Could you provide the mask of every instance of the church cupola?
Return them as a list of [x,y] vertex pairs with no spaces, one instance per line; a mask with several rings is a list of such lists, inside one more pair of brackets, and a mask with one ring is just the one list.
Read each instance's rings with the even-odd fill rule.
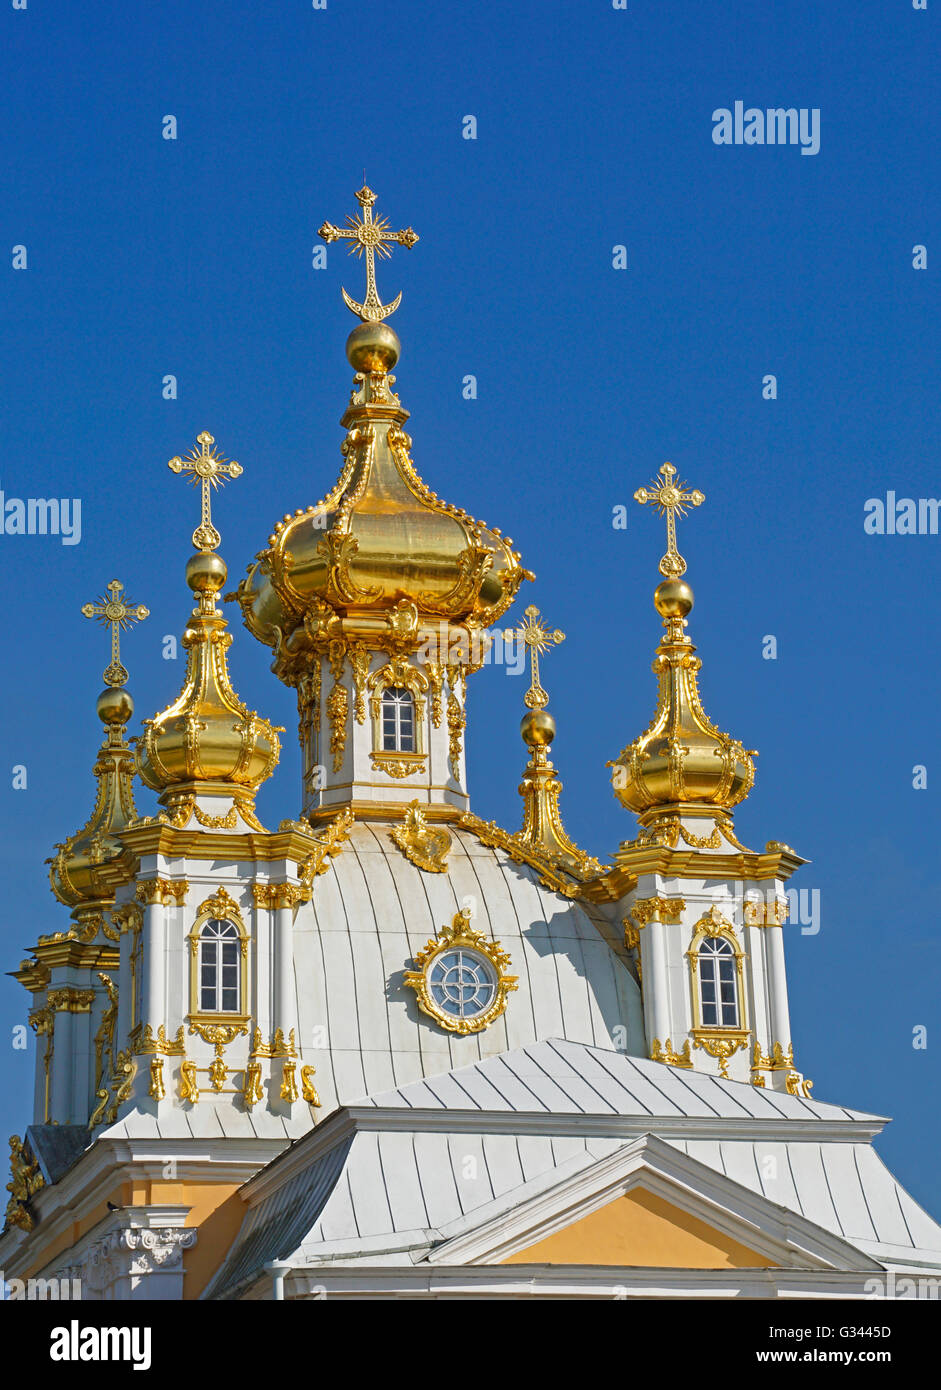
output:
[[125,852],[119,834],[136,816],[132,782],[134,765],[134,753],[126,738],[126,728],[135,707],[126,687],[128,673],[120,660],[120,632],[150,615],[147,608],[125,599],[122,583],[115,579],[107,587],[107,594],[81,608],[84,616],[111,627],[111,661],[104,673],[105,688],[97,699],[97,714],[107,730],[93,769],[97,787],[95,806],[85,826],[55,848],[57,852],[50,862],[50,887],[59,901],[71,907],[80,935],[95,934],[102,908],[114,902],[115,887],[131,876],[135,858]]
[[341,805],[407,805],[416,797],[429,807],[467,808],[463,763],[465,677],[483,664],[489,639],[486,629],[506,612],[523,580],[530,577],[507,537],[432,493],[415,469],[405,424],[409,416],[393,388],[400,341],[385,320],[400,305],[401,293],[389,305],[380,302],[375,281],[375,256],[388,256],[394,243],[411,248],[419,239],[411,228],[395,232],[372,212],[377,196],[366,186],[356,194],[361,211],[342,229],[325,222],[319,233],[329,243],[345,238],[366,261],[367,293],[361,304],[342,291],[347,306],[362,320],[349,336],[346,354],[356,373],[349,405],[344,415],[343,466],[335,486],[321,501],[282,518],[237,593],[247,629],[274,650],[273,671],[298,692],[307,815],[332,814]]
[[740,741],[718,729],[704,712],[696,678],[702,664],[685,630],[694,599],[691,587],[682,578],[687,565],[676,549],[675,512],[684,515],[687,507],[700,505],[704,495],[674,482],[676,470],[667,462],[654,483],[634,494],[637,502],[651,503],[667,516],[668,548],[659,565],[664,578],[655,591],[654,602],[665,628],[652,668],[659,681],[657,708],[651,725],[610,763],[614,792],[623,805],[638,814],[642,826],[653,835],[672,832],[683,819],[711,818],[719,824],[731,824],[730,811],[747,796],[754,782],[754,750],[746,750]]
[[173,458],[168,465],[176,473],[190,473],[202,489],[202,521],[192,535],[196,552],[186,564],[186,580],[198,600],[181,640],[188,657],[184,686],[176,701],[153,719],[145,721],[137,756],[138,773],[146,785],[157,791],[174,824],[182,829],[194,816],[199,826],[220,830],[261,829],[253,806],[256,792],[278,764],[280,752],[279,729],[245,706],[231,686],[226,657],[233,638],[215,601],[227,578],[227,567],[216,549],[222,539],[210,520],[210,489],[241,473],[241,465],[215,454],[213,437],[205,431],[197,439],[198,448],[187,459]]

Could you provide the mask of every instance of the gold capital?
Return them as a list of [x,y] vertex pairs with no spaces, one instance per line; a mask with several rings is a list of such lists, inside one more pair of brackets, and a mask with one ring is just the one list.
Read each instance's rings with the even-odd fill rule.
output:
[[411,227],[394,232],[389,229],[388,218],[374,219],[372,210],[377,195],[365,185],[355,196],[362,210],[361,215],[347,216],[347,228],[340,228],[325,220],[317,234],[329,244],[339,239],[351,240],[349,254],[366,257],[367,292],[363,303],[356,302],[341,287],[341,293],[348,308],[365,322],[378,322],[395,312],[401,303],[401,291],[391,303],[383,306],[378,295],[375,278],[375,257],[387,258],[391,256],[390,246],[397,243],[411,249],[420,239]]
[[110,598],[103,595],[98,598],[97,603],[87,603],[80,609],[85,618],[96,619],[102,624],[111,626],[111,661],[102,676],[108,686],[118,688],[125,685],[129,674],[120,661],[120,631],[129,629],[133,622],[145,619],[149,616],[149,611],[144,605],[135,605],[121,598],[125,587],[115,578],[106,586]]
[[662,574],[669,578],[678,578],[686,572],[686,562],[677,550],[675,522],[676,514],[684,518],[689,507],[698,507],[705,499],[704,494],[697,490],[686,491],[687,484],[674,482],[678,471],[667,461],[661,466],[658,477],[646,488],[639,488],[633,496],[639,504],[652,503],[659,512],[667,517],[667,551],[660,561],[659,568]]

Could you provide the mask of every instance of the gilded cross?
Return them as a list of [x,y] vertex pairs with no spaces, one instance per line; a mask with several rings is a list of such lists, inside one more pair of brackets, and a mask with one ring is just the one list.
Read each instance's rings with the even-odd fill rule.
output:
[[198,450],[194,449],[185,460],[177,456],[168,461],[169,468],[176,473],[191,473],[193,483],[201,485],[202,501],[201,523],[192,534],[193,545],[198,551],[214,551],[221,542],[221,536],[211,522],[210,490],[222,486],[226,478],[238,478],[244,470],[236,461],[227,461],[214,450],[214,437],[204,430],[197,437]]
[[366,256],[367,291],[363,303],[356,303],[341,286],[341,292],[347,307],[365,322],[381,321],[396,311],[401,303],[401,291],[390,304],[382,305],[378,295],[375,278],[375,257],[387,258],[391,256],[390,245],[397,243],[411,249],[420,239],[411,227],[396,232],[390,231],[388,218],[374,219],[372,210],[377,195],[366,185],[354,195],[362,208],[361,215],[354,216],[347,215],[347,228],[340,228],[326,221],[317,232],[328,244],[339,239],[349,239],[352,243],[349,249],[349,255]]
[[102,675],[107,686],[121,688],[128,680],[128,673],[120,661],[119,635],[121,630],[128,630],[133,623],[149,617],[149,611],[144,605],[134,605],[122,597],[124,585],[115,578],[107,586],[109,597],[102,595],[96,603],[87,603],[80,609],[85,618],[96,619],[102,624],[111,626],[111,662]]
[[522,639],[530,654],[531,664],[531,686],[524,698],[525,703],[529,709],[544,709],[550,697],[540,684],[539,671],[539,655],[565,640],[565,634],[559,630],[550,630],[545,626],[537,606],[531,605],[526,608],[524,615],[525,621],[519,629],[514,630],[514,634]]
[[667,514],[667,552],[661,559],[659,566],[661,573],[668,577],[678,578],[685,573],[687,566],[676,545],[675,515],[685,516],[689,507],[698,507],[705,499],[704,494],[697,490],[685,491],[687,484],[674,482],[678,471],[668,462],[661,466],[658,477],[646,488],[639,488],[633,496],[639,504],[652,503],[662,515]]

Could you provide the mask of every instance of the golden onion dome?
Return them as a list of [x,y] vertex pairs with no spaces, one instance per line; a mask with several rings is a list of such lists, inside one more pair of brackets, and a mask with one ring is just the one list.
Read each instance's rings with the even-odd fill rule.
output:
[[111,660],[103,674],[106,686],[97,699],[97,714],[107,730],[93,769],[97,787],[95,806],[86,824],[63,843],[55,844],[56,855],[45,862],[50,864],[50,886],[57,899],[73,909],[72,915],[80,926],[85,922],[93,936],[96,929],[95,918],[102,908],[114,902],[115,888],[133,875],[137,860],[123,845],[119,833],[137,818],[132,786],[134,754],[126,739],[126,727],[134,711],[133,699],[124,686],[129,674],[120,661],[120,633],[150,615],[147,608],[126,599],[122,582],[114,578],[98,601],[84,604],[81,610],[84,616],[110,628]]
[[143,782],[161,793],[161,801],[185,823],[199,794],[229,794],[249,823],[254,823],[253,802],[256,790],[273,771],[280,756],[279,730],[245,706],[231,686],[226,655],[233,639],[223,616],[215,606],[215,598],[225,582],[227,571],[224,561],[214,552],[200,551],[189,558],[185,578],[199,600],[181,640],[188,657],[184,686],[177,700],[155,718],[145,721],[137,752],[137,769]]
[[[356,374],[350,406],[341,422],[348,431],[341,447],[345,465],[335,486],[323,500],[277,523],[266,547],[237,590],[248,630],[275,650],[275,670],[283,679],[304,666],[304,656],[328,624],[338,623],[346,633],[383,635],[404,603],[415,605],[418,625],[441,622],[483,629],[499,619],[511,604],[523,579],[530,578],[509,538],[438,498],[419,477],[410,455],[412,441],[402,427],[409,416],[392,389],[394,378],[379,371]],[[351,334],[350,358],[361,361],[367,341],[377,347],[395,334],[384,324],[363,324]]]
[[715,807],[727,811],[745,799],[755,780],[754,750],[746,750],[740,741],[716,728],[703,710],[697,682],[701,662],[689,637],[685,635],[686,619],[693,606],[693,590],[681,578],[667,578],[655,591],[655,603],[667,633],[658,646],[652,668],[659,682],[657,711],[649,728],[609,763],[615,794],[625,807],[639,814],[645,825],[655,818],[654,811],[680,813],[687,808]]
[[421,479],[410,457],[412,440],[402,427],[410,416],[393,389],[395,378],[389,374],[399,357],[400,340],[384,319],[397,308],[402,296],[383,306],[375,286],[375,256],[388,254],[393,242],[411,248],[419,239],[411,228],[392,233],[386,220],[373,217],[376,195],[366,186],[355,195],[361,210],[343,229],[325,222],[319,233],[329,243],[345,237],[367,261],[367,295],[360,305],[343,290],[344,302],[362,319],[347,341],[347,356],[356,373],[349,405],[341,421],[346,430],[341,474],[327,497],[280,520],[236,593],[246,624],[255,637],[275,649],[274,671],[289,683],[295,685],[326,638],[352,636],[378,646],[390,637],[414,636],[422,626],[448,624],[473,629],[486,628],[506,612],[524,578],[530,578],[508,537],[440,499]]
[[134,764],[133,750],[126,741],[126,726],[133,712],[133,701],[126,689],[108,687],[98,696],[97,711],[107,730],[93,769],[97,785],[95,806],[86,825],[63,843],[55,845],[56,855],[50,859],[50,886],[57,899],[75,910],[72,916],[80,916],[82,907],[101,906],[113,901],[116,885],[132,875],[135,865],[134,857],[123,846],[119,833],[137,816],[132,787]]

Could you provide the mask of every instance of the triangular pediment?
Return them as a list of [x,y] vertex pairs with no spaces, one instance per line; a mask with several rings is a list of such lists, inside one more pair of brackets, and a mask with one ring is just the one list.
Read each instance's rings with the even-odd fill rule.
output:
[[622,1195],[506,1258],[505,1263],[630,1266],[709,1269],[767,1267],[777,1264],[768,1256],[649,1189],[640,1182]]
[[471,1225],[467,1219],[427,1256],[430,1264],[541,1264],[715,1269],[780,1267],[854,1270],[883,1268],[856,1246],[710,1168],[655,1135],[644,1135],[544,1190]]

